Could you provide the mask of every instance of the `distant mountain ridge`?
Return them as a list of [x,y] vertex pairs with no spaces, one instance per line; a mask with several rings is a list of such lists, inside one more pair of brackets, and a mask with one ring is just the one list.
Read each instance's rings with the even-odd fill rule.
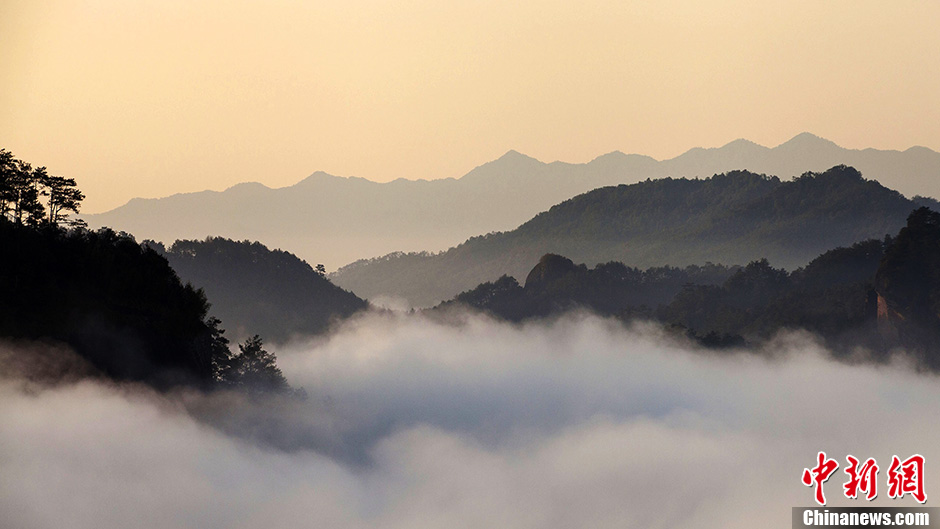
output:
[[140,238],[168,242],[178,239],[200,239],[210,236],[259,240],[271,247],[283,248],[312,263],[324,263],[331,269],[358,259],[397,251],[444,250],[474,235],[515,228],[539,212],[570,197],[604,186],[635,183],[650,178],[707,176],[740,168],[786,178],[843,164],[858,168],[864,175],[904,194],[940,197],[940,154],[924,147],[913,147],[905,151],[851,150],[805,132],[772,149],[746,140],[736,140],[718,148],[694,148],[673,159],[658,161],[648,156],[611,152],[582,165],[560,162],[544,163],[512,150],[458,178],[377,183],[358,177],[337,177],[319,171],[292,186],[273,189],[258,183],[241,183],[221,192],[206,191],[153,199],[135,199],[112,211],[83,217],[92,228],[106,226],[136,234]]
[[828,249],[898,232],[912,210],[920,206],[939,207],[936,200],[924,198],[911,200],[873,180],[867,180],[852,167],[837,166],[821,173],[809,173],[791,181],[744,171],[733,171],[705,179],[667,178],[593,190],[563,202],[539,214],[515,230],[475,237],[441,254],[396,254],[346,265],[331,276],[334,283],[366,298],[397,297],[417,306],[429,306],[507,273],[520,281],[539,257],[548,253],[560,254],[590,266],[616,260],[635,267],[702,265],[708,262],[739,266],[766,256],[774,266],[795,269]]

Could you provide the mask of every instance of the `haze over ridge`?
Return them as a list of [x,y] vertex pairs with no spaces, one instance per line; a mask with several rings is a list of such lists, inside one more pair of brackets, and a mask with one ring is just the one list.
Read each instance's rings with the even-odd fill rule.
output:
[[919,143],[940,151],[940,71],[933,67],[939,42],[940,3],[928,1],[887,4],[878,1],[788,2],[713,0],[702,2],[436,2],[286,2],[199,0],[195,2],[55,1],[5,0],[0,29],[5,38],[0,57],[5,76],[0,95],[5,110],[0,127],[5,146],[23,159],[43,161],[53,173],[77,178],[88,195],[88,213],[115,207],[133,196],[165,196],[175,192],[220,189],[271,170],[278,185],[288,184],[313,170],[381,177],[455,175],[512,147],[541,159],[584,161],[599,153],[622,148],[663,158],[679,155],[686,146],[719,144],[742,136],[771,146],[805,129],[852,147],[904,148]]
[[330,270],[359,259],[400,251],[441,251],[476,235],[514,228],[538,213],[570,197],[600,187],[662,177],[707,177],[727,170],[744,169],[788,178],[809,171],[821,171],[838,164],[853,165],[866,176],[906,195],[940,196],[940,154],[926,148],[913,147],[905,151],[857,150],[844,149],[827,140],[805,132],[772,149],[739,139],[718,148],[694,148],[676,158],[658,161],[648,156],[611,152],[584,164],[557,162],[546,163],[512,150],[498,159],[479,166],[458,178],[377,183],[360,177],[337,177],[319,171],[291,186],[273,189],[256,182],[238,184],[221,192],[211,191],[181,194],[158,199],[136,199],[110,212],[84,216],[91,227],[107,226],[135,234],[140,239],[154,239],[169,243],[179,238],[200,239],[210,235],[262,241],[270,247],[288,250],[313,263],[325,263]]
[[938,210],[937,200],[921,197],[911,199],[864,176],[851,166],[839,165],[822,172],[811,172],[790,181],[746,171],[731,171],[703,179],[667,178],[649,180],[627,185],[602,187],[557,204],[513,230],[473,237],[443,253],[395,253],[346,265],[331,275],[333,282],[368,299],[393,298],[414,306],[430,306],[507,273],[520,281],[545,253],[559,254],[589,266],[614,261],[635,267],[702,265],[708,262],[739,266],[764,257],[776,266],[795,270],[823,252],[868,239],[879,239],[897,232],[914,209],[923,206]]

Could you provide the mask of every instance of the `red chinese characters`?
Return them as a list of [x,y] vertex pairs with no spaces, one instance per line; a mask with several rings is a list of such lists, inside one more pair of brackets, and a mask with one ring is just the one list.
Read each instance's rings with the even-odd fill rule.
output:
[[847,498],[856,499],[859,492],[863,492],[867,493],[865,499],[870,501],[877,497],[877,476],[879,468],[874,459],[870,458],[859,468],[859,460],[849,454],[846,459],[848,464],[844,471],[849,477],[849,481],[844,484],[844,493]]
[[826,501],[823,489],[823,485],[839,467],[838,463],[832,459],[827,459],[825,452],[818,452],[818,465],[812,469],[808,469],[804,468],[802,479],[803,484],[807,486],[813,486],[815,483],[815,501],[821,505],[825,505]]
[[892,463],[887,473],[888,477],[888,497],[893,498],[902,498],[905,493],[909,493],[920,503],[925,503],[926,499],[924,488],[924,478],[923,473],[925,460],[923,456],[916,454],[902,461],[896,455],[892,457]]
[[[895,455],[887,472],[888,497],[892,499],[903,498],[904,494],[909,494],[920,503],[925,503],[924,476],[925,458],[918,453],[902,461]],[[862,465],[858,458],[848,454],[846,458],[848,464],[844,470],[850,479],[842,485],[845,498],[856,499],[863,493],[866,500],[870,501],[876,498],[878,494],[877,476],[880,470],[874,458],[868,458]],[[817,456],[817,465],[811,469],[803,468],[802,483],[807,486],[814,486],[815,500],[821,505],[827,505],[823,485],[839,467],[836,460],[827,458],[825,452],[820,451]]]

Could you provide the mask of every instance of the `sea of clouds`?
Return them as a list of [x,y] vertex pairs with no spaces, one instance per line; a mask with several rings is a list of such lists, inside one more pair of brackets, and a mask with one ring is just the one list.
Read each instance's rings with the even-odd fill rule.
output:
[[[925,455],[928,505],[940,496],[933,470],[940,438],[940,380],[900,361],[885,365],[838,363],[810,335],[786,333],[757,351],[707,352],[652,325],[624,325],[578,313],[552,322],[511,325],[468,314],[447,323],[418,315],[370,314],[347,322],[328,337],[278,350],[278,362],[292,385],[305,387],[309,398],[259,401],[232,394],[158,393],[141,387],[78,380],[48,386],[24,382],[19,374],[0,378],[0,526],[15,528],[402,528],[677,528],[790,527],[790,507],[812,505],[812,490],[799,482],[803,468],[813,466],[821,449],[845,467],[845,455],[876,458],[881,467],[877,505],[916,506],[914,499],[888,500],[885,475],[891,456]],[[825,484],[830,505],[873,506],[841,498],[842,470]],[[18,346],[4,345],[0,359],[15,357]]]

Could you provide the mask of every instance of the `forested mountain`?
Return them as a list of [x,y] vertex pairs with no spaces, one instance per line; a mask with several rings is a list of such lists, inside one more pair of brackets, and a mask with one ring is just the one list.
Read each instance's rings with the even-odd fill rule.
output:
[[511,276],[482,284],[437,307],[433,312],[461,306],[471,307],[510,321],[547,317],[578,308],[626,320],[637,318],[655,320],[713,347],[733,346],[766,339],[783,329],[801,329],[813,332],[839,353],[849,353],[860,346],[881,355],[898,346],[918,357],[928,367],[940,369],[940,228],[940,213],[921,207],[909,215],[905,226],[896,237],[869,240],[825,252],[803,267],[789,273],[762,259],[732,269],[714,265],[681,269],[667,267],[638,270],[613,261],[590,269],[559,255],[545,255],[527,276],[523,287]]
[[136,199],[110,212],[82,217],[93,227],[107,226],[153,240],[200,239],[210,235],[263,241],[270,246],[283,248],[311,262],[320,262],[332,269],[359,259],[400,251],[444,250],[472,236],[499,230],[510,230],[553,205],[581,193],[603,186],[635,183],[649,178],[676,177],[703,177],[738,169],[782,176],[785,180],[808,171],[822,171],[839,163],[857,167],[865,175],[909,196],[918,195],[940,198],[940,154],[921,147],[898,151],[844,149],[828,141],[808,134],[802,134],[772,149],[741,139],[717,149],[693,149],[673,159],[661,161],[645,156],[613,152],[582,164],[557,162],[545,163],[513,151],[496,160],[477,167],[461,178],[377,183],[360,178],[343,178],[319,172],[292,186],[273,190],[257,183],[240,184],[221,192],[208,191],[154,199]]
[[[261,337],[253,336],[233,354],[219,320],[209,315],[209,305],[202,290],[182,283],[165,258],[146,245],[139,245],[132,236],[104,228],[91,232],[69,218],[68,212],[77,213],[84,196],[73,179],[50,175],[44,169],[15,158],[9,151],[0,150],[0,263],[0,339],[20,346],[1,350],[2,376],[19,376],[48,383],[65,377],[102,376],[121,381],[140,381],[162,388],[183,384],[208,389],[227,387],[252,392],[290,392],[291,388],[276,365],[275,355],[264,350]],[[83,362],[63,351],[72,350]]]
[[910,350],[918,351],[932,358],[940,352],[940,213],[922,208],[913,213],[885,255],[874,281],[877,294],[878,316],[881,333]]
[[108,376],[118,379],[140,380],[160,384],[184,382],[208,384],[214,381],[214,363],[225,355],[226,342],[220,340],[216,321],[208,318],[208,305],[202,292],[182,284],[164,259],[154,252],[141,247],[132,239],[109,230],[90,231],[80,230],[66,231],[56,227],[32,228],[0,220],[0,247],[4,248],[4,259],[0,259],[0,336],[7,338],[49,341],[66,344]]
[[212,312],[226,323],[229,332],[235,339],[245,339],[256,333],[273,342],[282,343],[295,336],[315,334],[324,331],[333,320],[346,317],[367,307],[367,303],[354,295],[332,284],[324,275],[322,266],[315,268],[288,252],[270,249],[258,242],[238,241],[217,237],[211,237],[201,241],[179,240],[168,248],[150,241],[146,242],[165,257],[182,280],[202,288],[212,305]]
[[680,268],[664,266],[642,270],[616,262],[608,262],[589,269],[584,264],[576,265],[569,259],[555,254],[546,254],[528,274],[522,287],[515,278],[505,275],[493,282],[487,282],[457,295],[454,299],[439,305],[438,309],[464,305],[481,310],[510,321],[549,316],[575,308],[587,308],[602,315],[627,317],[638,316],[650,316],[655,308],[669,303],[687,284],[720,285],[740,268],[710,264]]
[[590,265],[616,260],[633,267],[680,266],[709,262],[740,265],[765,257],[778,266],[795,269],[828,249],[898,232],[909,212],[919,205],[937,205],[933,199],[909,199],[873,180],[866,180],[852,167],[837,166],[821,173],[808,173],[791,181],[744,171],[735,171],[703,179],[670,178],[597,189],[563,202],[538,215],[515,230],[472,238],[441,254],[395,254],[351,264],[333,274],[334,282],[367,298],[385,295],[402,297],[419,306],[428,306],[504,274],[522,279],[533,262],[546,253],[556,253]]

